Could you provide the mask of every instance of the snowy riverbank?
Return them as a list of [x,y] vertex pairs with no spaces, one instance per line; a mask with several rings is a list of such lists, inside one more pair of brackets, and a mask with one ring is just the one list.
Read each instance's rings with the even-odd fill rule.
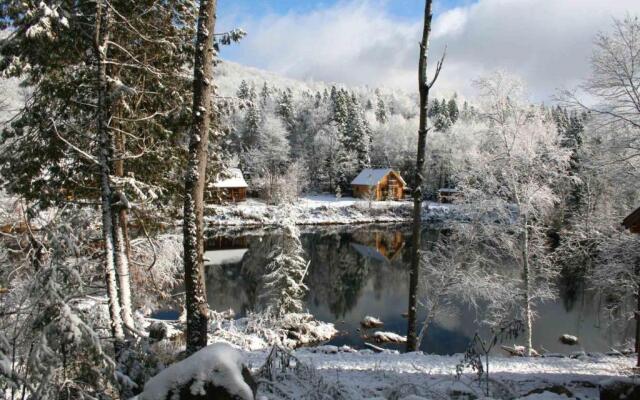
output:
[[[317,348],[300,349],[292,352],[297,361],[311,367],[315,376],[310,386],[322,384],[352,399],[444,399],[452,398],[463,399],[484,398],[483,389],[479,386],[475,373],[466,368],[460,380],[456,379],[456,368],[463,355],[441,356],[418,353],[394,354],[378,354],[365,350],[358,351],[338,349],[332,346],[322,346]],[[634,357],[593,355],[576,358],[530,358],[493,356],[490,361],[491,384],[493,395],[501,398],[558,399],[576,398],[585,399],[599,399],[599,385],[613,379],[625,379],[634,364]],[[269,352],[244,352],[245,360],[255,369],[263,365]],[[302,394],[306,388],[298,381],[294,384],[280,383],[291,387],[285,388]],[[564,396],[553,392],[563,391]]]
[[[339,199],[331,195],[311,195],[300,198],[295,204],[287,205],[269,205],[259,200],[249,198],[246,202],[224,205],[208,205],[205,211],[206,224],[212,225],[237,226],[264,225],[275,225],[287,218],[294,219],[298,225],[324,225],[410,222],[413,205],[412,201],[371,201],[346,197]],[[455,206],[436,203],[425,203],[423,219],[439,219],[447,216],[455,211]]]

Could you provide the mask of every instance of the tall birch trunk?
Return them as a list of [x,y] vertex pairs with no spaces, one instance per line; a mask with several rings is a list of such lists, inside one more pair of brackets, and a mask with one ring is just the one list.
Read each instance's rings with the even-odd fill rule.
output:
[[527,356],[532,356],[532,320],[531,297],[530,272],[529,257],[529,247],[528,222],[525,216],[522,247],[523,267],[524,293],[524,302],[525,310],[524,308],[526,329],[525,346]]
[[105,274],[110,314],[112,335],[116,341],[121,341],[124,337],[123,325],[121,313],[114,256],[113,223],[112,212],[110,178],[110,139],[108,129],[108,125],[110,114],[108,96],[107,66],[106,62],[109,36],[110,10],[101,0],[97,2],[94,44],[94,49],[97,60],[97,78],[98,82],[97,117],[96,125],[97,129],[99,173],[102,219],[102,227],[105,250]]
[[420,102],[420,112],[416,166],[413,195],[413,222],[411,263],[409,289],[407,341],[407,351],[416,351],[418,343],[417,336],[417,304],[420,257],[419,251],[421,242],[422,218],[421,219],[423,196],[422,187],[426,148],[427,124],[428,99],[430,86],[427,81],[428,50],[432,16],[432,0],[426,0],[424,16],[424,23],[422,39],[420,46],[420,56],[418,73]]
[[135,329],[132,311],[131,291],[129,262],[126,249],[126,243],[123,234],[123,226],[121,225],[120,212],[113,214],[113,225],[114,257],[118,279],[121,310],[123,323],[126,328]]
[[[135,329],[135,325],[132,312],[131,285],[128,247],[127,214],[127,209],[126,204],[119,204],[117,210],[113,209],[113,224],[114,256],[120,292],[120,299],[122,318],[125,328]],[[121,132],[111,134],[111,141],[114,157],[114,173],[116,177],[124,177],[124,139]],[[113,196],[121,202],[125,201],[124,188],[120,186],[116,186],[115,190],[118,196]]]
[[204,278],[203,249],[203,199],[208,153],[207,149],[212,110],[213,91],[214,33],[216,18],[216,0],[201,0],[199,10],[198,24],[194,65],[193,98],[193,125],[190,139],[188,164],[185,177],[184,218],[183,226],[184,236],[184,263],[187,321],[186,334],[187,352],[191,353],[207,345],[208,309]]

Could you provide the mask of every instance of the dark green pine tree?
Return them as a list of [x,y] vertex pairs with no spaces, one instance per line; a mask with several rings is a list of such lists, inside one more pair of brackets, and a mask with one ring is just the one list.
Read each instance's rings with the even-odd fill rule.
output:
[[262,115],[261,110],[252,103],[246,110],[243,123],[242,138],[244,148],[247,149],[254,148],[258,144],[260,132],[260,128],[262,121]]
[[459,109],[457,103],[455,95],[454,97],[450,99],[447,105],[448,115],[452,125],[456,123],[458,119],[459,115]]
[[293,102],[293,94],[292,89],[288,88],[281,92],[277,100],[276,113],[281,119],[285,127],[290,134],[293,131],[295,122],[295,112]]
[[431,104],[428,111],[428,116],[429,118],[433,118],[438,115],[439,115],[441,111],[440,108],[440,103],[436,100],[434,100]]
[[351,94],[350,100],[347,104],[348,117],[345,138],[345,148],[352,149],[356,155],[357,159],[355,164],[358,171],[370,167],[370,148],[371,142],[370,129],[364,115],[364,111],[361,107],[359,102],[354,94]]
[[[585,116],[581,115],[574,111],[570,112],[565,108],[558,106],[551,110],[551,115],[562,138],[562,146],[571,150],[570,167],[570,175],[574,177],[579,177],[582,172],[582,161],[580,155],[583,142],[584,126]],[[573,183],[571,188],[565,199],[567,210],[567,218],[569,219],[583,207],[584,187],[581,182],[577,181]]]
[[386,106],[384,102],[384,101],[380,95],[378,95],[377,98],[376,111],[375,113],[376,119],[379,123],[384,124],[388,121],[388,118]]
[[245,100],[249,100],[250,98],[250,88],[246,80],[242,80],[236,94],[239,99]]
[[268,105],[270,101],[271,97],[271,92],[273,91],[269,87],[266,81],[264,83],[260,93],[260,103],[262,108],[265,109]]
[[[2,18],[15,32],[3,41],[1,71],[6,76],[20,77],[32,90],[29,100],[0,138],[7,151],[0,155],[3,182],[9,190],[45,206],[70,200],[94,200],[98,192],[94,157],[95,143],[95,106],[97,95],[95,63],[92,58],[96,2],[61,2],[56,10],[56,20],[40,6],[33,9],[25,2],[4,1]],[[183,75],[183,67],[190,64],[193,52],[193,15],[190,1],[171,1],[153,7],[154,1],[137,2],[113,1],[109,5],[118,12],[112,13],[110,42],[116,43],[108,49],[109,66],[107,70],[109,81],[111,122],[109,128],[118,162],[113,168],[153,186],[165,188],[154,192],[160,196],[172,196],[178,188],[184,156],[184,130],[180,128],[188,118],[190,95],[189,81]],[[40,32],[39,26],[49,26]]]

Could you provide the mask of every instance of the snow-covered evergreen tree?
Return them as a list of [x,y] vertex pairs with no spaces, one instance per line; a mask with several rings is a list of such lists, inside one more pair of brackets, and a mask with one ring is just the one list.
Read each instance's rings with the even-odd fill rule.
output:
[[347,105],[348,113],[348,117],[344,139],[344,144],[345,148],[353,150],[357,157],[356,164],[357,169],[360,170],[370,167],[370,143],[371,145],[370,129],[366,120],[364,117],[364,113],[355,95],[352,95],[350,100]]
[[386,123],[388,119],[387,111],[385,103],[379,92],[377,92],[377,99],[375,115],[378,122],[382,124]]
[[298,313],[303,311],[303,297],[308,289],[304,282],[308,264],[304,258],[304,252],[300,240],[300,232],[293,221],[287,219],[281,227],[280,239],[269,257],[270,261],[267,267],[268,273],[263,277],[264,292],[262,296],[268,301],[268,309],[280,318],[288,313]]

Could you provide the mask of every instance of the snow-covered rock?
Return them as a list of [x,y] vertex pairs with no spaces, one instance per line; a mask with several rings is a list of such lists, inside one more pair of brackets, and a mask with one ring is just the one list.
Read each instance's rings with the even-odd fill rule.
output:
[[180,398],[175,396],[186,390],[193,395],[207,395],[207,391],[222,390],[228,394],[230,398],[237,398],[243,400],[253,400],[255,394],[243,376],[243,359],[241,353],[224,343],[216,343],[200,350],[189,357],[168,367],[152,378],[145,384],[144,390],[136,399],[141,400],[166,400]]
[[364,329],[379,328],[383,326],[384,326],[384,324],[380,319],[370,316],[366,316],[360,323],[360,324]]
[[379,343],[406,343],[407,339],[406,337],[397,334],[392,332],[386,332],[376,331],[373,336],[374,340]]
[[572,335],[566,334],[564,334],[560,336],[559,341],[564,344],[569,345],[574,345],[578,344],[578,337]]

